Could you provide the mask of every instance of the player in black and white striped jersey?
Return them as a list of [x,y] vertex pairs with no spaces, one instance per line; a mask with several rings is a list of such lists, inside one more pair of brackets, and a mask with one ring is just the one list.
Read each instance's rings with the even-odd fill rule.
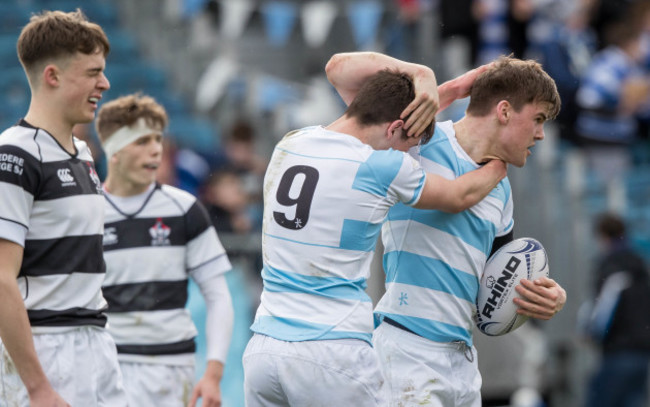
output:
[[0,296],[0,331],[2,356],[0,360],[0,404],[24,406],[106,405],[125,406],[126,401],[113,340],[104,329],[106,303],[100,291],[105,269],[102,253],[103,204],[100,182],[87,144],[73,137],[72,129],[75,124],[92,122],[102,93],[111,86],[104,74],[105,58],[110,48],[106,35],[98,25],[89,23],[79,10],[68,13],[56,11],[33,16],[22,31],[17,44],[18,55],[28,78],[32,96],[29,109],[23,120],[0,134]]
[[[231,269],[230,262],[204,207],[194,196],[177,188],[156,183],[156,171],[162,160],[162,138],[168,119],[165,109],[151,97],[133,94],[108,102],[99,110],[96,127],[108,161],[108,174],[104,185],[105,203],[104,253],[107,269],[103,291],[108,303],[109,331],[116,340],[129,406],[194,406],[198,397],[202,397],[203,407],[218,406],[221,400],[220,383],[232,331],[233,309],[224,273]],[[195,344],[196,329],[186,308],[189,276],[197,283],[206,302],[207,366],[203,378],[194,386]]]

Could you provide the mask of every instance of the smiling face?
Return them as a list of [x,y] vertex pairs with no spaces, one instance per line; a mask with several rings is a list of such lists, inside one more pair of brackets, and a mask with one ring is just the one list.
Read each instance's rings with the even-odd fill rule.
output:
[[127,195],[136,195],[145,191],[156,179],[156,172],[161,163],[163,150],[162,145],[163,137],[159,134],[151,134],[143,136],[120,150],[111,158],[111,163],[110,174],[112,181],[120,185],[123,190],[128,191]]
[[531,153],[530,149],[534,146],[536,142],[544,139],[544,124],[548,117],[549,104],[544,102],[540,102],[525,105],[520,112],[516,112],[509,104],[505,110],[499,111],[499,119],[503,125],[497,148],[495,155],[510,164],[520,167],[524,166],[528,157]]
[[59,72],[59,87],[61,95],[59,101],[62,105],[63,113],[66,121],[72,125],[79,123],[88,123],[94,120],[98,102],[102,98],[102,93],[110,88],[110,84],[104,73],[105,59],[103,52],[99,51],[92,54],[77,53],[67,58],[57,65]]

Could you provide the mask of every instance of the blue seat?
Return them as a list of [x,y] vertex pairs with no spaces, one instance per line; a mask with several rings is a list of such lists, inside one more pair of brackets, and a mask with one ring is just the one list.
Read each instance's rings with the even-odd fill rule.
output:
[[70,0],[37,0],[32,8],[47,10],[59,10],[67,12],[80,8],[90,21],[97,23],[105,29],[117,26],[119,22],[119,18],[116,7],[111,1],[101,0],[86,1]]
[[107,29],[105,32],[110,44],[110,51],[107,57],[107,64],[118,63],[129,63],[139,58],[140,56],[137,42],[133,35],[121,29]]
[[5,34],[13,34],[17,36],[20,32],[22,28],[29,20],[32,10],[29,6],[13,1],[8,2],[4,1],[0,3],[0,33]]
[[189,148],[207,156],[214,154],[218,150],[220,142],[220,132],[216,125],[209,120],[196,118],[185,116],[170,117],[170,123],[168,131],[178,146]]
[[17,54],[16,44],[18,37],[18,33],[14,33],[10,34],[0,34],[0,68],[11,68],[20,67],[20,63]]
[[132,61],[122,61],[118,63],[107,64],[106,69],[106,74],[111,84],[111,88],[105,95],[111,99],[121,96],[139,91],[147,94],[166,87],[166,76],[164,71],[159,67],[137,61],[137,59]]

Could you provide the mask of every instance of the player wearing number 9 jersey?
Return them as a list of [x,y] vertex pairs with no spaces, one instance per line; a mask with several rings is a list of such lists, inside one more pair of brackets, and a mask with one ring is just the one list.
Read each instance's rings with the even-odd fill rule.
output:
[[[426,143],[431,136],[437,103],[435,76],[429,68],[390,59],[394,70],[368,71],[358,93],[343,116],[326,127],[316,126],[290,132],[277,144],[266,173],[264,182],[263,271],[264,288],[252,329],[255,333],[244,354],[246,406],[297,406],[308,405],[374,406],[385,404],[383,381],[376,356],[370,344],[373,327],[372,304],[365,291],[372,255],[381,226],[390,208],[398,203],[457,212],[479,202],[505,175],[505,165],[499,160],[452,182],[424,172],[416,161],[403,152],[418,142]],[[406,128],[427,128],[415,137],[406,137]],[[414,110],[411,122],[400,119],[400,114]]]

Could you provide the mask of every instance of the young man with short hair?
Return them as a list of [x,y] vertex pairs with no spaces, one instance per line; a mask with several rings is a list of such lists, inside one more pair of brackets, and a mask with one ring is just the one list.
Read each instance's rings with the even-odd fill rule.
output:
[[104,72],[109,43],[101,27],[86,20],[80,10],[68,13],[53,11],[33,16],[21,32],[17,45],[18,55],[27,76],[31,92],[30,107],[24,119],[0,135],[0,280],[0,334],[3,357],[0,366],[0,404],[26,406],[122,406],[126,403],[113,340],[104,329],[106,304],[101,291],[105,268],[102,254],[103,200],[100,183],[87,145],[71,135],[74,124],[92,122],[102,93],[110,87]]
[[[232,333],[233,309],[225,275],[232,267],[204,206],[192,195],[175,187],[156,183],[156,171],[162,160],[163,134],[169,119],[164,108],[148,95],[131,94],[108,102],[100,108],[96,122],[96,129],[107,157],[108,171],[104,186],[105,205],[104,242],[104,256],[107,268],[103,291],[109,305],[108,312],[109,330],[116,342],[128,400],[130,406],[194,406],[200,396],[203,406],[215,407],[221,404],[220,383]],[[207,365],[202,379],[195,385],[195,338],[197,331],[185,305],[188,297],[188,281],[190,277],[196,282],[206,303]]]

